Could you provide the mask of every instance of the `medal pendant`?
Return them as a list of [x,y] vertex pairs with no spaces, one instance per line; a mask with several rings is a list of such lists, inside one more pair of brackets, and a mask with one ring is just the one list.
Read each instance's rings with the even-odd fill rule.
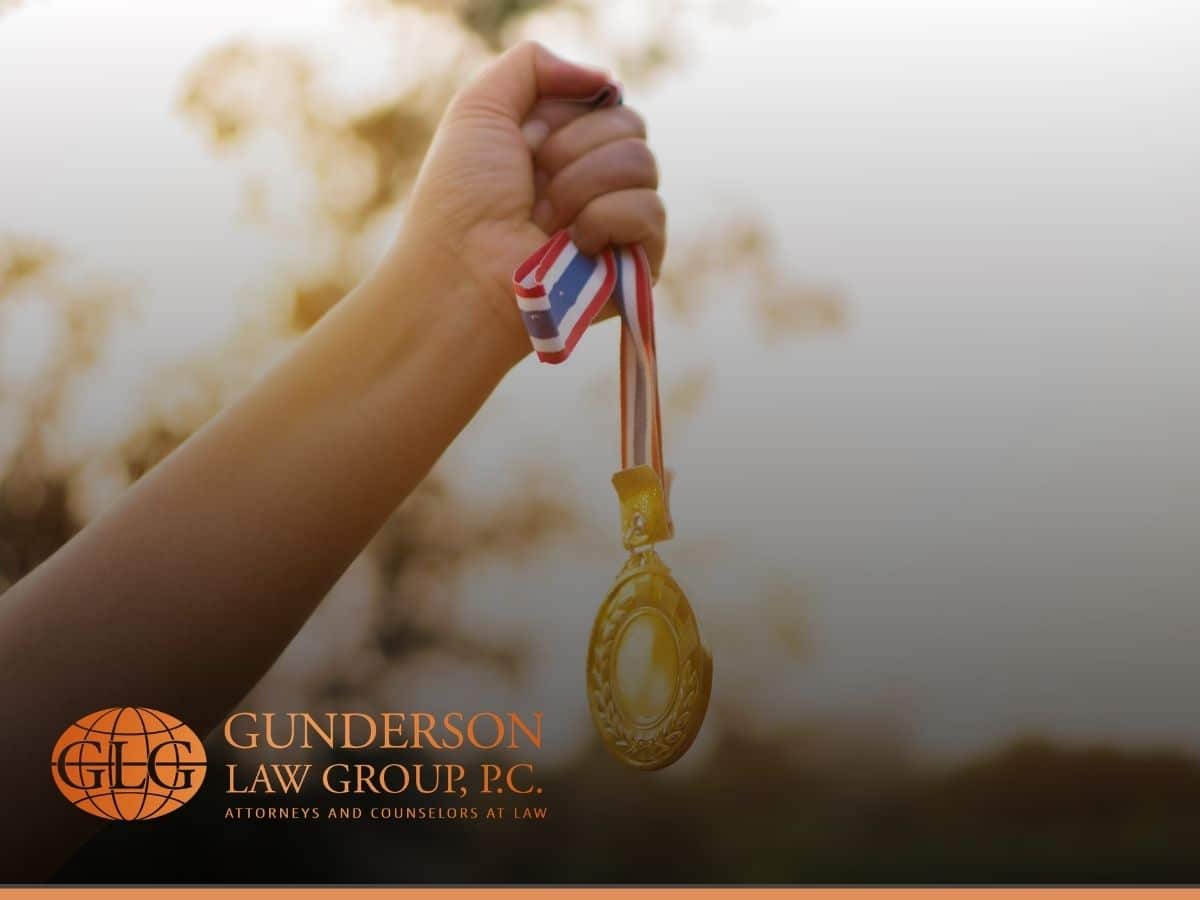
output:
[[673,533],[661,479],[653,467],[642,465],[620,471],[612,479],[620,500],[623,538],[630,555],[599,610],[591,633],[587,662],[587,687],[592,719],[607,749],[623,762],[638,769],[653,770],[670,765],[685,753],[700,730],[709,702],[712,674],[711,656],[701,637],[698,623],[685,594],[653,548],[654,543],[670,539]]
[[[586,688],[590,712],[598,733],[609,751],[625,764],[641,770],[661,769],[682,757],[698,735],[709,703],[713,664],[687,597],[653,547],[674,536],[665,489],[651,266],[643,248],[636,244],[607,248],[595,258],[582,254],[563,229],[518,267],[513,276],[513,291],[535,351],[543,363],[565,362],[586,327],[610,298],[621,317],[620,371],[621,445],[622,470],[612,477],[620,502],[623,543],[631,554],[597,613],[586,659]],[[619,102],[620,92],[615,85],[603,102]]]

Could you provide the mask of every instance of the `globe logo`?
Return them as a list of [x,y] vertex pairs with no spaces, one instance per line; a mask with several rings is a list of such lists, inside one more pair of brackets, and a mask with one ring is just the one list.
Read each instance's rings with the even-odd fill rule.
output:
[[92,815],[109,820],[131,821],[161,817],[179,808],[197,792],[206,774],[206,758],[202,742],[186,724],[165,713],[142,707],[113,707],[90,713],[69,726],[56,743],[51,756],[51,773],[60,792],[76,807]]

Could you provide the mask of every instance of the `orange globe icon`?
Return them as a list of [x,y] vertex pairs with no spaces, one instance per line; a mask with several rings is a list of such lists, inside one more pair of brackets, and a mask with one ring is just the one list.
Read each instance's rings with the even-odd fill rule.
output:
[[133,821],[161,817],[179,808],[197,792],[206,774],[206,758],[202,742],[188,726],[169,714],[142,707],[114,707],[90,713],[69,726],[56,743],[51,756],[51,772],[58,789],[76,807],[92,815],[109,820]]

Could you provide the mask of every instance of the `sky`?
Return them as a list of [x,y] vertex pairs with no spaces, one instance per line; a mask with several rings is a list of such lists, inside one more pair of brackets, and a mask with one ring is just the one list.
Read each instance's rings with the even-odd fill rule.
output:
[[[735,285],[717,285],[700,321],[659,328],[664,382],[711,369],[712,393],[698,413],[665,424],[679,538],[663,551],[688,590],[715,652],[717,709],[742,709],[754,729],[861,711],[896,718],[919,749],[946,757],[1031,731],[1082,741],[1200,746],[1200,721],[1187,714],[1200,667],[1193,647],[1200,632],[1200,495],[1194,466],[1200,455],[1195,353],[1200,281],[1200,128],[1193,110],[1200,81],[1200,6],[1143,0],[976,2],[825,1],[756,4],[754,16],[708,18],[709,4],[681,5],[683,60],[629,98],[646,116],[677,241],[746,214],[770,223],[778,260],[795,279],[836,287],[848,300],[848,326],[833,333],[763,343]],[[436,66],[428,21],[404,15],[382,30],[348,2],[29,2],[0,19],[0,228],[53,239],[81,262],[138,287],[143,311],[96,376],[75,434],[81,446],[122,414],[122,399],[179,359],[217,347],[284,271],[297,271],[311,249],[244,223],[240,186],[247,171],[270,163],[216,158],[177,110],[182,75],[209,47],[243,35],[313,44],[345,91],[373,82],[397,54]],[[491,636],[542,630],[539,661],[520,690],[560,706],[573,734],[578,707],[537,690],[580,665],[580,646],[555,636],[583,634],[619,560],[608,477],[617,454],[612,408],[581,399],[580,387],[613,375],[616,335],[593,334],[558,381],[524,363],[447,455],[442,468],[479,510],[499,502],[532,443],[554,449],[564,491],[581,501],[591,530],[548,547],[534,560],[481,560],[460,584],[461,620]],[[433,662],[404,676],[443,692],[479,693],[481,680]],[[320,613],[283,667],[339,637]],[[530,34],[569,51],[589,48],[556,20],[533,25]],[[637,27],[637,4],[617,4],[606,28]],[[810,636],[810,649],[797,660],[785,639],[796,628]]]

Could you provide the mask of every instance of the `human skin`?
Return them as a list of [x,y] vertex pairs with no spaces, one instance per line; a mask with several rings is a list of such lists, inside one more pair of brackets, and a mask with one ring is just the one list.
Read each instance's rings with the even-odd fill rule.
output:
[[640,118],[626,107],[592,111],[561,99],[589,97],[607,83],[606,73],[564,61],[528,42],[501,56],[456,97],[443,119],[416,184],[403,230],[376,269],[313,328],[287,358],[132,487],[122,499],[0,598],[0,711],[0,795],[4,804],[0,881],[43,881],[101,823],[58,797],[48,770],[51,749],[64,727],[92,710],[132,704],[165,710],[205,735],[258,681],[393,509],[408,495],[529,346],[508,287],[512,270],[557,228],[570,226],[580,249],[595,253],[610,243],[643,243],[656,273],[665,249],[665,215],[657,191],[657,173]]

